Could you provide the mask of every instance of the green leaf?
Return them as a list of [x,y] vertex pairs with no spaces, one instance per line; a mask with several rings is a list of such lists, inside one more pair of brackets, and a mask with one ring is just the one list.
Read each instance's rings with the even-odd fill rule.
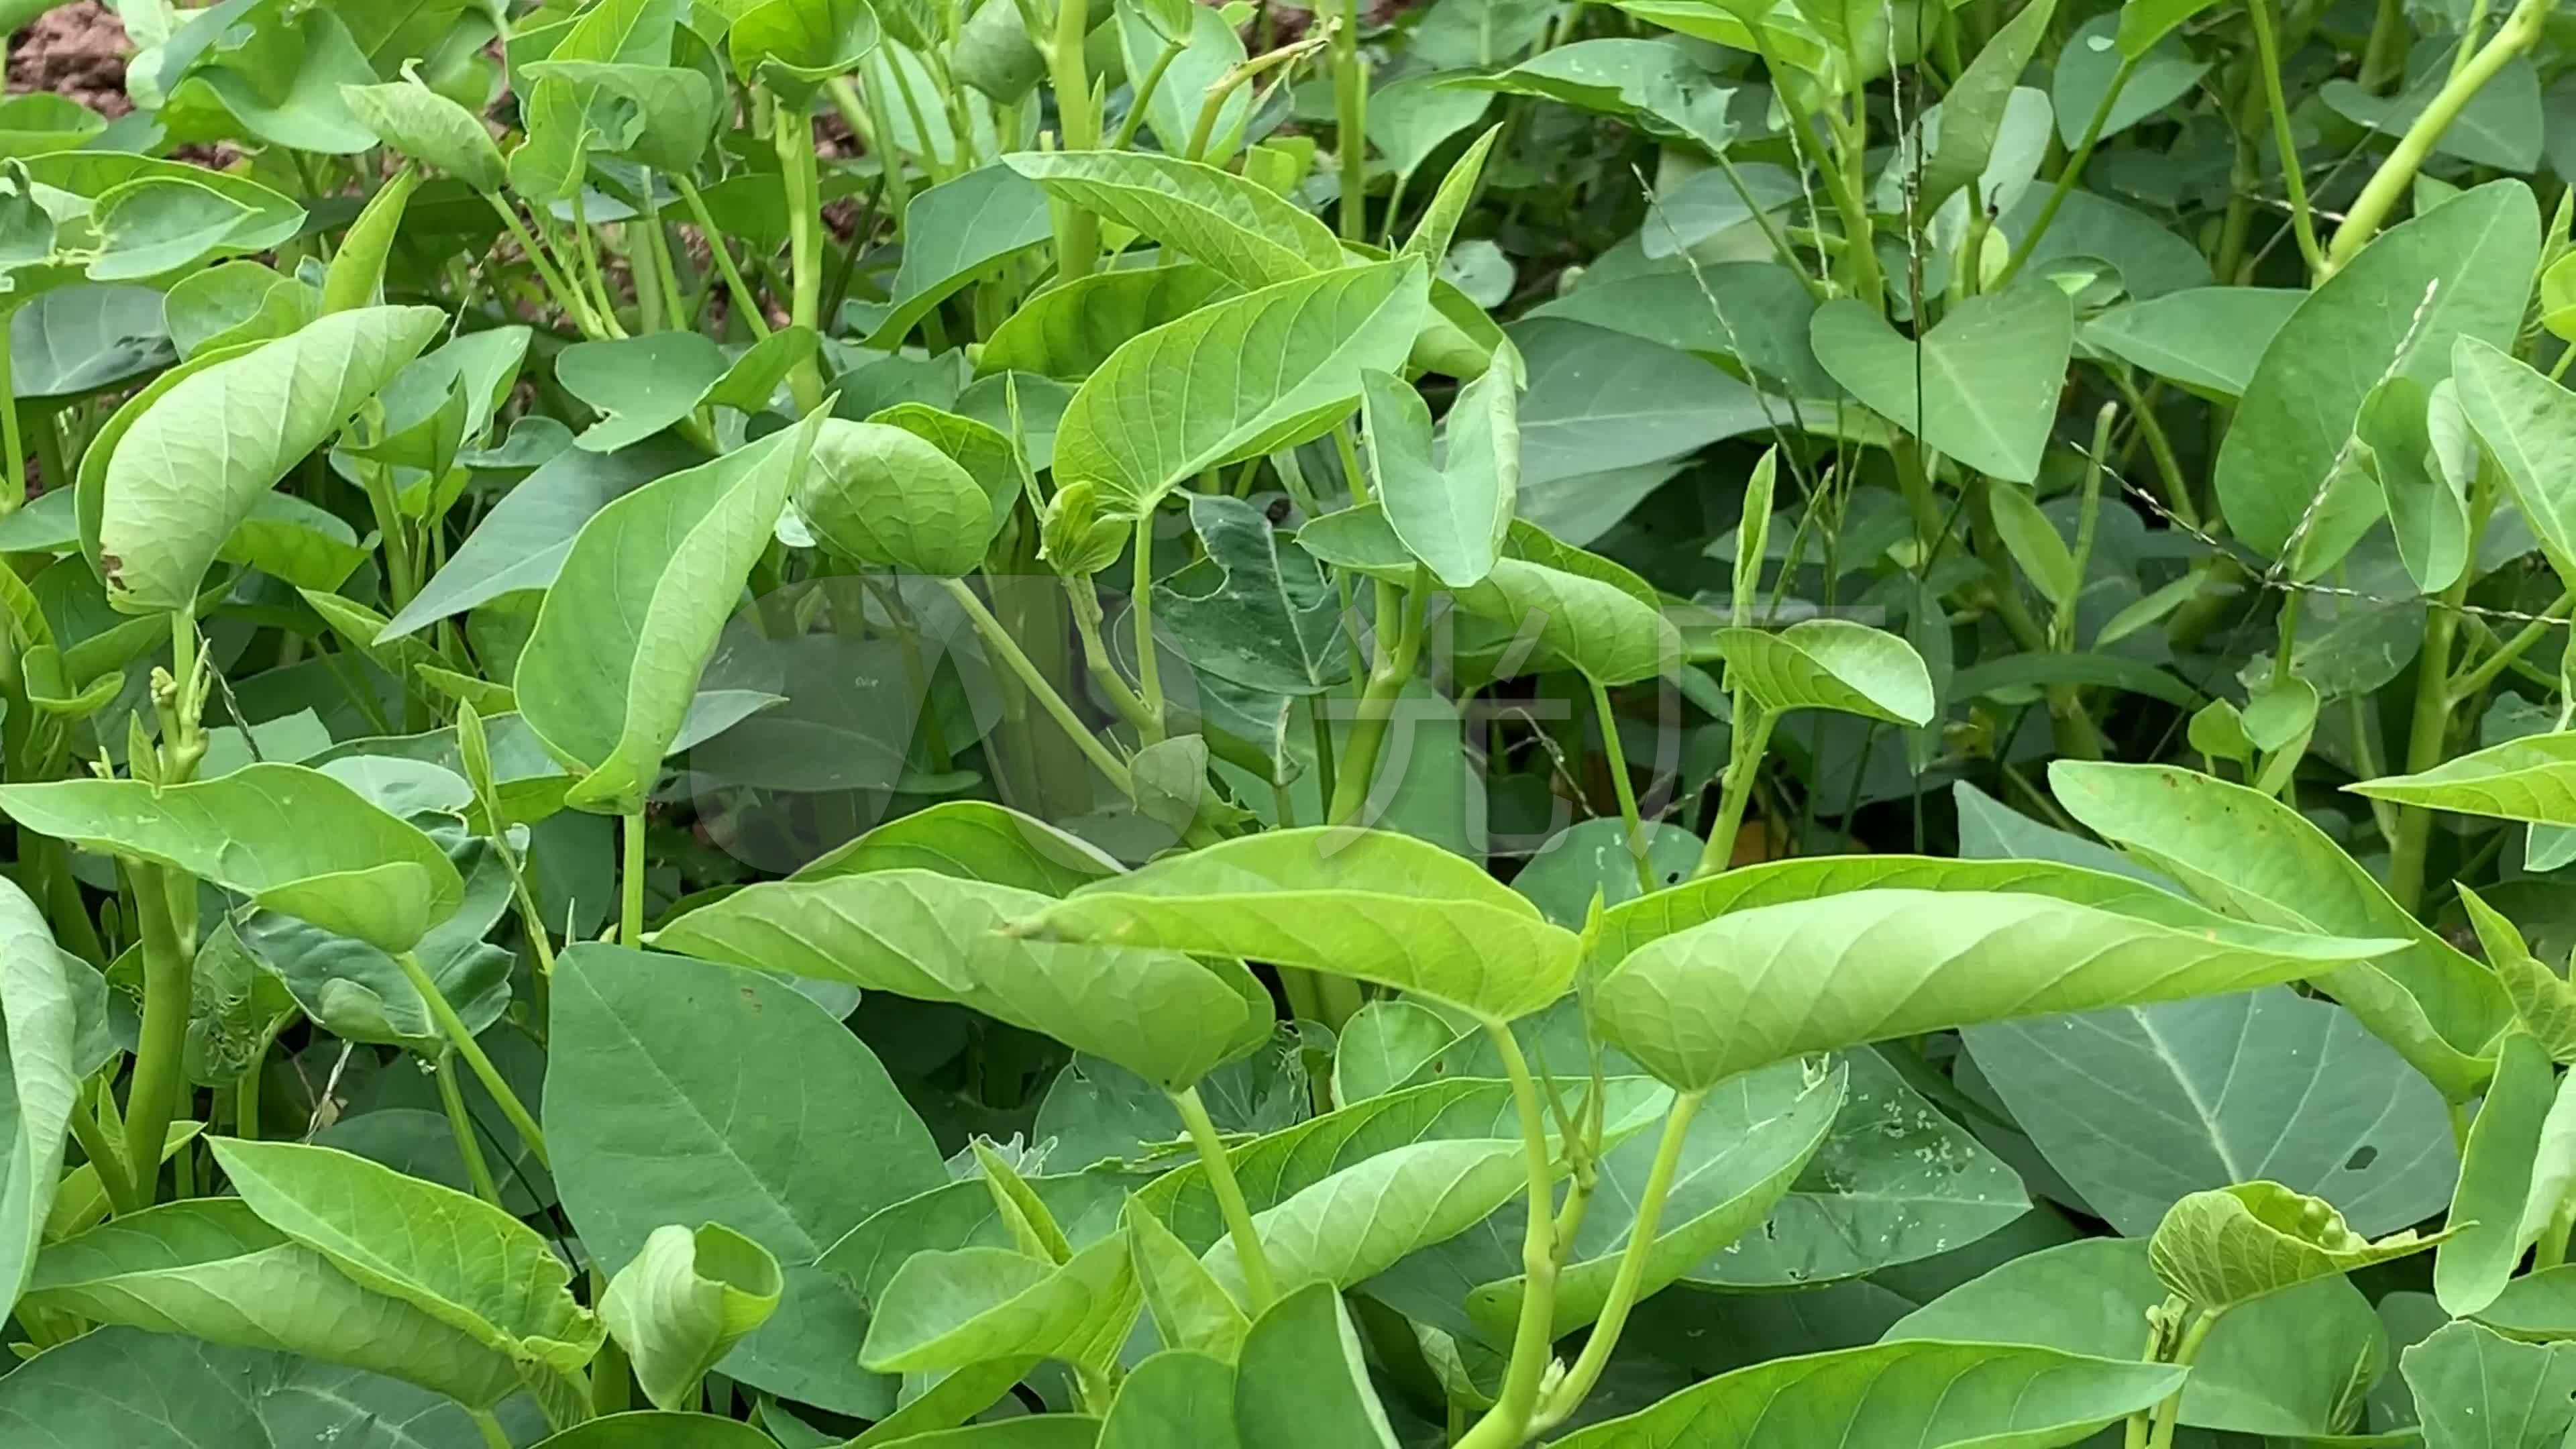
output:
[[2428,388],[2451,373],[2454,345],[2465,336],[2503,345],[2513,340],[2523,311],[2519,289],[2484,286],[2478,278],[2531,275],[2538,258],[2538,211],[2527,186],[2491,183],[2383,232],[2300,304],[2267,347],[2216,462],[2216,491],[2226,520],[2238,538],[2264,555],[2278,557],[2295,532],[2315,536],[2308,553],[2330,562],[2370,520],[2365,514],[2346,517],[2315,503],[2369,393],[2385,374],[2405,375]]
[[1596,1007],[1604,1034],[1662,1079],[1686,1090],[1707,1087],[1731,1074],[1805,1053],[2003,1018],[2209,995],[2298,979],[2392,948],[2386,940],[2349,940],[2249,926],[2196,929],[2027,893],[1873,889],[1737,912],[1641,946],[1607,975],[1598,989]]
[[801,867],[790,879],[811,880],[894,869],[916,869],[1048,895],[1062,895],[1092,881],[1121,873],[1122,867],[1092,844],[1041,820],[990,802],[952,799],[888,821]]
[[2561,1265],[2514,1278],[2496,1300],[2476,1315],[2478,1321],[2520,1341],[2552,1341],[2576,1339],[2576,1265]]
[[11,389],[22,400],[71,399],[113,388],[170,363],[174,343],[164,323],[164,298],[149,287],[83,283],[51,290],[13,310],[9,321]]
[[[1263,186],[1210,165],[1173,156],[1112,151],[1012,152],[1001,163],[1042,186],[1049,195],[1132,229],[1249,289],[1263,289],[1342,268],[1345,260],[1339,241],[1325,223]],[[1401,341],[1408,350],[1413,339],[1409,327]]]
[[514,676],[521,713],[554,753],[581,777],[566,796],[567,805],[608,814],[638,811],[697,691],[698,679],[729,618],[828,415],[819,410],[792,432],[780,431],[697,468],[672,475],[604,506],[578,533],[543,604]]
[[2395,937],[2407,944],[2366,964],[2319,977],[2317,982],[2456,1103],[2472,1098],[2492,1070],[2492,1044],[2510,1021],[2510,1006],[2492,973],[2401,909],[2372,876],[2299,813],[2259,792],[2179,768],[2059,761],[2049,771],[2054,794],[2077,821],[2179,882],[2205,903],[2232,916],[2287,930]]
[[[1390,999],[1365,1003],[1336,1034],[1331,1080],[1333,1104],[1340,1107],[1352,1106],[1403,1087],[1421,1069],[1463,1038],[1459,1029],[1433,1009],[1410,1001]],[[1624,847],[1616,847],[1623,868],[1627,860]]]
[[[759,973],[597,944],[568,948],[556,964],[545,1123],[565,1210],[597,1263],[622,1265],[645,1250],[653,1232],[676,1219],[721,1222],[771,1254],[784,1269],[783,1297],[776,1313],[721,1362],[722,1373],[839,1412],[881,1416],[890,1401],[883,1382],[857,1372],[855,1357],[865,1331],[866,1304],[842,1278],[815,1267],[825,1250],[877,1212],[947,1180],[931,1137],[870,1051],[825,1011],[784,983]],[[736,1110],[749,1099],[785,1106],[756,1112]],[[811,1144],[826,1137],[841,1147],[818,1158]]]
[[[2386,1335],[2368,1300],[2339,1275],[2240,1306],[2215,1323],[2184,1387],[2178,1418],[2182,1425],[2248,1434],[2319,1435],[2335,1433],[2351,1423],[2364,1380],[2384,1356]],[[2113,1359],[2137,1355],[2148,1313],[2168,1296],[2151,1267],[2144,1238],[2089,1238],[2061,1244],[2009,1260],[1906,1315],[1884,1335],[1889,1340],[2013,1343]]]
[[642,1411],[609,1415],[593,1419],[540,1441],[533,1449],[775,1449],[776,1440],[747,1423],[697,1413]]
[[1986,169],[2004,121],[2006,105],[2048,27],[2055,0],[2040,0],[2024,7],[1997,30],[1942,96],[1937,142],[1917,181],[1919,196],[1915,204],[1927,211],[1937,209],[1952,193],[1978,179]]
[[223,544],[260,498],[299,460],[350,419],[372,394],[411,361],[446,319],[427,307],[371,307],[333,314],[285,338],[196,371],[154,398],[113,441],[100,486],[96,558],[112,604],[125,613],[163,612],[188,606]]
[[1057,904],[1053,898],[1010,887],[905,868],[818,879],[757,884],[678,918],[655,935],[656,946],[750,967],[960,1004],[1117,1062],[1170,1090],[1179,1090],[1268,1036],[1271,1015],[1267,996],[1238,963],[1209,966],[1172,951],[1106,943],[1067,945],[1021,939],[1005,931]]
[[2206,394],[2232,399],[2245,392],[2269,343],[2308,294],[2303,290],[2233,287],[2192,288],[2119,304],[2086,320],[2078,334],[2085,345],[2138,368]]
[[2353,1232],[2329,1203],[2270,1182],[2259,1181],[2191,1194],[2177,1202],[2158,1226],[2149,1244],[2150,1262],[2165,1287],[2200,1311],[2218,1312],[2311,1282],[2416,1253],[2443,1241],[2452,1231],[2421,1237],[2411,1228],[2373,1241]]
[[[1346,1289],[1387,1270],[1409,1254],[1467,1231],[1527,1187],[1523,1144],[1518,1138],[1425,1140],[1388,1149],[1328,1176],[1256,1215],[1252,1226],[1280,1283],[1291,1285],[1318,1280]],[[1207,1269],[1234,1297],[1246,1296],[1237,1247],[1230,1235],[1205,1255]]]
[[1419,330],[1427,298],[1426,272],[1418,262],[1401,261],[1323,273],[1222,300],[1126,342],[1077,389],[1056,434],[1053,465],[1058,478],[1094,480],[1119,516],[1139,516],[1172,487],[1207,470],[1319,437],[1358,406],[1365,370],[1389,371],[1402,364]]
[[2543,1346],[2514,1343],[2477,1324],[2453,1322],[2399,1354],[2400,1369],[2422,1416],[2425,1449],[2548,1449],[2561,1443],[2576,1412],[2576,1347],[2556,1344]]
[[1450,1003],[1490,1022],[1506,1021],[1554,1001],[1570,985],[1578,951],[1573,934],[1545,922],[1531,903],[1462,858],[1406,836],[1377,831],[1312,827],[1263,833],[1155,861],[1139,871],[1079,889],[1016,927],[1044,940],[1126,944],[1263,960],[1372,981]]
[[1999,294],[1979,295],[1958,304],[1918,340],[1902,337],[1866,305],[1849,298],[1828,302],[1814,315],[1809,334],[1818,360],[1833,378],[1868,407],[1963,465],[2007,482],[2034,482],[2055,417],[2072,343],[2073,313],[2066,293],[2045,279],[2033,279]]
[[[1574,823],[1548,840],[1511,880],[1514,890],[1530,898],[1550,921],[1574,931],[1582,929],[1596,891],[1606,906],[1616,906],[1638,897],[1639,885],[1624,821],[1610,816]],[[1690,876],[1705,845],[1700,836],[1673,824],[1648,824],[1647,866],[1652,877],[1664,886],[1675,884]]]
[[[921,191],[906,204],[903,254],[891,287],[890,308],[865,345],[890,350],[941,302],[1001,262],[1047,241],[1051,234],[1046,194],[1026,177],[999,161]],[[989,346],[979,365],[984,371],[1010,365],[992,362]]]
[[861,1362],[877,1372],[907,1372],[961,1367],[998,1358],[1058,1358],[1086,1368],[1107,1368],[1131,1330],[1143,1297],[1124,1241],[1113,1236],[1091,1244],[1060,1266],[995,1247],[919,1252],[907,1259],[877,1299]]
[[1963,1036],[1978,1070],[2040,1151],[2093,1211],[2130,1236],[2146,1236],[2174,1202],[2194,1191],[2261,1177],[2335,1202],[2364,1234],[2394,1230],[2437,1213],[2447,1200],[2459,1163],[2442,1097],[2343,1008],[2278,987],[2221,997],[1970,1027]]
[[736,75],[753,78],[799,104],[808,102],[821,83],[850,73],[880,42],[880,27],[874,8],[865,0],[768,0],[738,14],[727,36],[730,56]]
[[1500,124],[1488,128],[1452,165],[1401,250],[1399,255],[1420,257],[1437,269],[1446,261],[1457,224],[1474,199],[1483,167],[1501,131]]
[[1736,134],[1725,113],[1736,92],[1694,60],[1685,48],[1666,39],[1585,39],[1554,47],[1491,76],[1461,75],[1443,79],[1446,86],[1472,87],[1540,97],[1630,121],[1647,134],[1663,140],[1689,142],[1714,152],[1723,148]]
[[[81,1335],[13,1368],[0,1385],[0,1414],[25,1449],[292,1449],[323,1441],[380,1449],[481,1449],[488,1444],[459,1402],[390,1378],[269,1352],[221,1346],[178,1335],[110,1325]],[[524,1431],[515,1412],[504,1408],[501,1418]],[[384,1438],[398,1424],[403,1440]]]
[[1152,1355],[1136,1365],[1122,1385],[1102,1427],[1098,1449],[1241,1449],[1232,1421],[1236,1374],[1229,1362],[1203,1353],[1168,1349]]
[[709,76],[687,67],[551,58],[522,68],[539,89],[563,84],[579,97],[594,128],[589,139],[594,152],[625,159],[654,170],[684,175],[695,168],[714,139],[719,120],[717,95]]
[[[1659,342],[1560,316],[1537,316],[1515,324],[1509,334],[1526,359],[1528,378],[1520,409],[1523,489],[1685,455],[1709,443],[1792,425],[1793,410],[1704,359]],[[1694,287],[1683,304],[1706,309]]]
[[[1654,1241],[1634,1290],[1639,1300],[1685,1278],[1701,1278],[1735,1241],[1763,1226],[1827,1140],[1844,1099],[1845,1075],[1839,1070],[1810,1074],[1801,1063],[1784,1063],[1719,1084],[1698,1107],[1687,1131]],[[1634,1204],[1641,1200],[1657,1151],[1656,1134],[1641,1132],[1605,1152],[1597,1169],[1602,1183],[1576,1237],[1570,1260],[1559,1269],[1551,1331],[1558,1338],[1596,1320],[1610,1298],[1622,1256],[1636,1234]],[[1493,1343],[1508,1343],[1526,1291],[1526,1277],[1517,1274],[1471,1289],[1466,1311]]]
[[697,1403],[701,1379],[745,1336],[759,1328],[778,1307],[784,1281],[777,1260],[759,1244],[719,1224],[708,1223],[695,1230],[666,1224],[648,1237],[642,1250],[611,1279],[597,1309],[605,1329],[625,1350],[638,1381],[652,1402],[668,1411]]
[[978,356],[978,372],[984,375],[1021,371],[1076,383],[1089,375],[1129,338],[1181,318],[1236,289],[1223,272],[1194,263],[1103,271],[1050,288],[1027,300],[995,329]]
[[2121,14],[2105,12],[2078,25],[2059,50],[2051,73],[2050,90],[2060,142],[2071,149],[2081,144],[2096,112],[2104,114],[2096,139],[2109,139],[2157,114],[2190,92],[2210,66],[2194,59],[2189,49],[2170,37],[2149,46],[2131,66],[2117,44]]
[[2404,805],[2544,825],[2576,825],[2576,732],[2526,736],[2456,757],[2419,774],[2383,777],[2346,786],[2351,792]]
[[2144,56],[2174,31],[2210,6],[2215,0],[2125,0],[2120,7],[2116,43],[2123,56],[2134,59]]
[[1338,1293],[1317,1283],[1286,1294],[1260,1315],[1247,1335],[1236,1371],[1233,1424],[1239,1449],[1309,1449],[1322,1443],[1349,1449],[1396,1449],[1397,1441],[1372,1387],[1359,1339]]
[[[1158,639],[1201,672],[1270,695],[1315,695],[1350,676],[1350,654],[1341,634],[1341,597],[1311,554],[1273,528],[1266,510],[1225,494],[1192,494],[1188,500],[1190,519],[1199,537],[1201,557],[1155,581],[1154,626]],[[1112,524],[1108,530],[1122,546],[1129,530]]]
[[2366,397],[2355,425],[2356,455],[2377,479],[2400,556],[2419,590],[2429,594],[2445,590],[2467,568],[2471,554],[2469,484],[2477,469],[2476,445],[2451,387],[2425,388],[2413,379],[2400,376],[2378,386]]
[[2496,973],[2521,1025],[2558,1062],[2576,1059],[2576,987],[2553,969],[2536,959],[2519,929],[2464,882],[2459,887],[2460,900],[2479,939],[2487,961]]
[[283,912],[395,952],[408,950],[463,900],[463,878],[432,839],[323,772],[296,765],[263,762],[191,784],[162,787],[131,779],[82,779],[0,786],[0,810],[27,830],[171,868],[250,897],[254,905]]
[[0,1161],[0,1302],[14,1303],[34,1268],[38,1240],[56,1200],[66,1131],[86,1074],[76,1052],[80,1013],[75,972],[88,973],[87,965],[57,948],[42,911],[14,884],[0,883],[0,1053],[5,1053],[6,1072],[0,1072],[0,1130],[5,1130],[7,1157]]
[[2159,1402],[2183,1383],[2186,1371],[2170,1365],[2082,1357],[2039,1348],[1906,1341],[1777,1360],[1708,1379],[1639,1412],[1582,1430],[1555,1441],[1563,1449],[1805,1449],[1820,1442],[2041,1449],[2074,1444],[2099,1429]]
[[2456,1318],[2470,1317],[2490,1305],[2502,1291],[2531,1242],[2521,1230],[2543,1149],[2543,1127],[2557,1087],[2550,1056],[2532,1035],[2516,1030],[2503,1037],[2496,1071],[2464,1141],[2459,1181],[2446,1219],[2451,1235],[2438,1249],[2434,1269],[2435,1293],[2444,1310]]
[[[1161,81],[1141,103],[1144,107],[1143,126],[1152,134],[1157,150],[1175,157],[1189,155],[1198,117],[1211,86],[1248,58],[1243,39],[1215,6],[1170,3],[1165,14],[1155,15],[1155,3],[1114,6],[1113,22],[1127,74],[1131,79],[1153,73],[1161,63]],[[1254,86],[1237,86],[1221,105],[1199,159],[1217,167],[1227,167],[1239,147],[1252,109]],[[1168,44],[1180,47],[1167,62],[1162,61]]]
[[519,1389],[519,1371],[499,1344],[343,1275],[323,1254],[291,1240],[235,1198],[177,1202],[126,1216],[47,1248],[28,1290],[27,1306],[241,1347],[298,1353],[388,1375],[449,1395],[472,1407],[488,1408]]
[[1845,620],[1809,619],[1776,633],[1750,628],[1719,629],[1714,646],[1729,665],[1730,682],[1742,684],[1755,700],[1769,710],[1828,709],[1899,724],[1922,725],[1929,721],[1937,706],[1928,672],[1917,652],[1900,636]]
[[285,1236],[317,1253],[357,1285],[393,1297],[513,1358],[570,1374],[586,1365],[603,1337],[598,1323],[568,1293],[570,1271],[543,1237],[495,1206],[333,1149],[298,1144],[212,1139],[215,1157],[249,1209]]
[[1250,1323],[1224,1286],[1148,1207],[1131,1197],[1122,1211],[1122,1222],[1136,1277],[1162,1343],[1207,1354],[1231,1362]]
[[349,226],[325,271],[320,312],[325,315],[381,303],[386,264],[413,194],[421,180],[419,171],[406,166],[370,197]]
[[967,470],[932,442],[902,427],[827,419],[813,439],[813,456],[792,502],[799,515],[825,547],[854,560],[937,577],[958,577],[975,570],[997,525],[990,496]]
[[509,180],[503,157],[482,121],[458,103],[414,79],[390,84],[342,86],[340,96],[354,117],[389,148],[410,159],[448,173],[478,191],[489,194],[501,191]]
[[1446,466],[1434,464],[1429,411],[1411,386],[1385,373],[1364,373],[1364,404],[1371,458],[1387,523],[1408,548],[1446,586],[1461,590],[1482,581],[1498,561],[1512,518],[1519,473],[1517,392],[1510,378],[1495,369],[1461,389],[1450,413]]
[[2576,395],[2481,338],[2463,336],[2453,345],[2452,362],[2457,405],[2509,484],[2519,510],[2562,580],[2576,579],[2576,489],[2569,488],[2567,469],[2576,456]]
[[1986,491],[1995,531],[2030,584],[2051,604],[2062,607],[2078,593],[2082,583],[2072,554],[2061,535],[2030,496],[2014,488],[1992,488]]
[[607,453],[637,444],[688,416],[728,370],[722,351],[713,340],[695,332],[657,332],[635,337],[572,344],[556,356],[556,375],[563,388],[602,416],[575,438],[577,447]]

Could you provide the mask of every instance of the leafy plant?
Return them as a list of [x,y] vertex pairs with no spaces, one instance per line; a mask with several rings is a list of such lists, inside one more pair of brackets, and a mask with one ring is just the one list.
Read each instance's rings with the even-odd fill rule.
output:
[[2576,985],[2576,728],[2576,393],[2576,57],[2551,6],[2101,0],[1863,6],[1453,0],[1382,10],[1129,0],[122,1],[130,116],[37,94],[0,102],[0,818],[0,1249],[9,1444],[592,1449],[1287,1446],[2354,1445],[2554,1449],[2576,1430]]

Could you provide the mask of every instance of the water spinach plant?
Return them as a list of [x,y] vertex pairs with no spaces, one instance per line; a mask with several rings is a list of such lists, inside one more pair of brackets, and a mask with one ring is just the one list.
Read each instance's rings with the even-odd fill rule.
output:
[[0,1443],[37,1449],[1009,1449],[2352,1445],[2551,1449],[2576,1442],[2576,998],[2576,699],[2564,642],[2576,595],[2576,54],[2550,0],[1445,0],[1391,11],[1147,0],[122,0],[130,114],[36,93],[0,101],[0,810],[12,838],[0,884]]

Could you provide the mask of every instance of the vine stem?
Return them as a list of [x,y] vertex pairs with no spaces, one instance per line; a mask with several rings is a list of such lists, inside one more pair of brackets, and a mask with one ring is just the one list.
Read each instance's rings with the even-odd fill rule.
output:
[[[182,1065],[193,992],[193,951],[182,936],[170,906],[172,882],[162,866],[135,864],[128,868],[142,952],[145,990],[141,1024],[125,1111],[123,1163],[131,1167],[130,1195],[135,1207],[150,1207],[156,1198],[162,1147],[182,1096],[188,1089]],[[194,890],[194,880],[182,878],[187,888]]]
[[1165,737],[1165,705],[1152,615],[1154,511],[1150,508],[1138,519],[1135,533],[1131,608],[1138,661],[1139,736],[1145,746],[1160,743]]
[[1732,696],[1732,714],[1735,731],[1723,780],[1719,814],[1694,873],[1694,879],[1717,874],[1729,867],[1751,793],[1776,718],[1738,689]]
[[2326,265],[2318,243],[2288,107],[2281,83],[2280,55],[2269,0],[2248,0],[2248,12],[2257,45],[2257,67],[2281,160],[2284,184],[2297,246],[2312,276],[2321,275]]
[[511,1441],[506,1431],[491,1411],[485,1410],[472,1410],[470,1415],[488,1449],[512,1449]]
[[[2193,1364],[2209,1333],[2221,1316],[2220,1312],[2204,1310],[2198,1314],[2185,1332],[2171,1362],[2178,1367],[2188,1367]],[[2178,1417],[2183,1390],[2178,1388],[2156,1408],[2146,1449],[2170,1449]]]
[[1170,1096],[1185,1124],[1236,1247],[1236,1253],[1254,1315],[1267,1308],[1276,1298],[1275,1279],[1224,1145],[1194,1084]]
[[1987,292],[2000,292],[2013,280],[2045,234],[2065,200],[2079,180],[2106,126],[2114,104],[2137,67],[2138,59],[2124,56],[2077,144],[2068,157],[2037,217]]
[[432,1073],[444,1113],[476,1194],[494,1207],[502,1206],[499,1189],[482,1150],[455,1078],[453,1051],[442,1055]]
[[1636,1301],[1659,1228],[1661,1216],[1688,1139],[1689,1129],[1706,1096],[1705,1090],[1679,1093],[1668,1113],[1649,1176],[1639,1199],[1630,1232],[1605,1303],[1578,1358],[1538,1416],[1533,1428],[1541,1433],[1563,1421],[1581,1405],[1605,1369]]
[[958,602],[989,647],[1002,657],[1005,665],[1075,743],[1088,760],[1122,792],[1132,799],[1135,791],[1127,766],[1116,758],[1079,717],[975,593],[962,579],[942,579],[943,588]]
[[1618,731],[1618,721],[1606,688],[1600,681],[1587,675],[1604,744],[1605,764],[1611,776],[1624,827],[1624,831],[1640,894],[1649,896],[1657,889],[1648,857],[1648,839]]
[[[782,96],[773,103],[774,148],[780,164],[790,231],[791,323],[819,332],[822,276],[819,163],[815,147],[811,114],[804,104],[790,104]],[[800,411],[810,413],[820,404],[823,384],[818,366],[808,357],[791,373],[791,385]],[[897,164],[890,155],[887,164]]]
[[703,234],[738,313],[756,341],[772,334],[767,320],[732,256],[727,236],[714,220],[695,183],[682,173],[669,176]]
[[2454,72],[2402,136],[2347,211],[2323,259],[2320,276],[2330,275],[2346,265],[2377,232],[2384,220],[2410,188],[2421,164],[2468,103],[2505,65],[2531,47],[2539,37],[2555,0],[2520,0],[2490,40]]
[[467,1063],[527,1145],[540,1166],[552,1167],[542,1132],[536,1122],[419,961],[416,951],[397,952],[394,959],[423,1000],[452,1049]]
[[1506,1023],[1488,1023],[1486,1028],[1509,1078],[1524,1140],[1527,1181],[1527,1220],[1522,1255],[1525,1286],[1505,1380],[1491,1408],[1457,1443],[1454,1449],[1516,1449],[1530,1434],[1553,1353],[1553,1321],[1559,1245],[1554,1212],[1554,1160],[1548,1145],[1545,1117],[1537,1086],[1521,1049]]

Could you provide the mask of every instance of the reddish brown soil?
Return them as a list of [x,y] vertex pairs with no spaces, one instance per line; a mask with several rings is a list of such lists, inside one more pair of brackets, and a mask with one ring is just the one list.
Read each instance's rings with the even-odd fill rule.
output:
[[7,63],[6,86],[8,93],[47,91],[65,95],[108,116],[124,115],[132,107],[125,93],[125,65],[131,48],[119,20],[100,0],[78,0],[45,13],[14,38]]

